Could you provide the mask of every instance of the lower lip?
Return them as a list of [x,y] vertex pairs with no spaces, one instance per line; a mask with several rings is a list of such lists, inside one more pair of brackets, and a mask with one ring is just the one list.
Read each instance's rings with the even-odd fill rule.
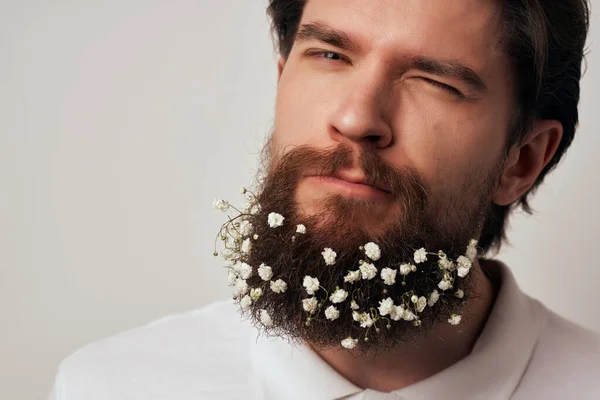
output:
[[389,194],[377,188],[365,184],[349,182],[338,178],[326,176],[312,176],[305,179],[311,180],[321,185],[326,186],[330,189],[341,195],[362,200],[386,200],[389,198]]

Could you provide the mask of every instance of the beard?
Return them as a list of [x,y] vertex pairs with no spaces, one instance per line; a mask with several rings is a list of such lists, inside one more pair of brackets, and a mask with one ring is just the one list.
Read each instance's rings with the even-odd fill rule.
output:
[[[235,236],[235,256],[228,258],[234,261],[232,284],[240,286],[241,275],[246,275],[236,297],[244,316],[269,335],[279,336],[294,342],[306,341],[317,348],[354,347],[365,353],[381,352],[413,341],[460,312],[472,294],[470,275],[460,276],[453,272],[450,286],[444,291],[438,285],[451,274],[440,265],[442,259],[455,260],[465,253],[471,239],[478,237],[485,216],[491,205],[490,196],[495,180],[489,177],[471,176],[458,190],[435,193],[416,170],[407,167],[399,168],[390,165],[369,148],[362,148],[357,162],[370,186],[386,188],[388,201],[384,204],[323,192],[308,213],[298,201],[298,187],[307,175],[332,175],[340,170],[354,166],[353,149],[342,144],[333,149],[319,150],[304,146],[295,148],[276,160],[268,163],[263,177],[259,177],[259,191],[253,196],[252,213],[243,213],[243,223],[252,230]],[[387,298],[404,309],[404,318],[393,318],[393,313],[380,311]],[[345,280],[350,271],[360,272],[363,265],[375,268],[371,274],[361,272],[363,279]],[[385,268],[396,270],[393,284],[384,281],[382,273]],[[375,243],[378,251],[377,257],[367,255],[366,243]],[[427,249],[427,260],[415,260],[415,250]],[[318,281],[318,287],[311,290],[306,287],[307,276]],[[322,253],[328,248],[336,253],[334,264]],[[272,224],[273,212],[284,217],[282,224]],[[411,266],[413,270],[405,274],[398,273],[402,264]],[[270,267],[268,279],[258,268]],[[240,275],[240,264],[252,270]],[[424,299],[430,300],[427,307],[418,306]],[[272,287],[277,280],[280,287]],[[432,305],[432,296],[438,297]]]

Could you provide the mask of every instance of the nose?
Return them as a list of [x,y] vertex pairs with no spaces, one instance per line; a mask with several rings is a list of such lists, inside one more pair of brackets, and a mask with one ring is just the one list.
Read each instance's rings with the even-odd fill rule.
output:
[[391,145],[393,138],[392,128],[386,119],[387,98],[384,85],[378,78],[361,76],[356,74],[354,83],[348,87],[331,117],[329,122],[331,134],[335,140],[339,141],[344,138],[360,144],[369,144],[381,149]]

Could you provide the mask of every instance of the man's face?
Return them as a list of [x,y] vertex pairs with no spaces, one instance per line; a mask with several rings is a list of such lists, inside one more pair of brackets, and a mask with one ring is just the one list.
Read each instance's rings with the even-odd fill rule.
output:
[[[511,111],[512,88],[507,57],[501,52],[499,40],[501,13],[499,2],[488,0],[429,0],[310,0],[306,4],[297,39],[287,60],[281,62],[276,108],[275,128],[272,143],[273,164],[299,144],[322,150],[348,144],[356,150],[357,161],[361,148],[369,147],[390,166],[414,169],[427,184],[431,207],[441,206],[444,198],[463,199],[467,206],[473,190],[494,172],[503,155]],[[400,215],[399,202],[391,201],[384,190],[345,181],[360,181],[364,176],[357,162],[341,171],[336,180],[307,177],[299,181],[295,200],[304,214],[315,214],[325,199],[334,194],[358,201],[369,201],[368,213],[360,222],[362,226],[375,225],[380,233],[390,215]]]

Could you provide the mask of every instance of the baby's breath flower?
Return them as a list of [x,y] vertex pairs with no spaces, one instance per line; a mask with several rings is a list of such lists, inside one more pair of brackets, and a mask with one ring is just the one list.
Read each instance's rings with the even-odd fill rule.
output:
[[474,261],[477,256],[477,244],[478,244],[477,240],[473,239],[472,238],[467,248],[466,255],[465,253],[466,256],[471,262]]
[[273,292],[278,293],[284,293],[287,289],[287,284],[284,280],[279,279],[275,281],[270,283],[270,287]]
[[246,194],[247,190],[245,187],[243,187],[240,189],[240,193],[242,194]]
[[220,199],[215,199],[213,202],[213,207],[219,211],[225,212],[229,209],[230,205],[227,201]]
[[341,341],[342,348],[343,347],[347,349],[354,349],[356,346],[358,342],[358,339],[353,339],[350,337],[347,338]]
[[261,211],[261,207],[260,204],[256,203],[256,204],[251,205],[249,210],[250,214],[255,215],[256,215]]
[[236,283],[239,277],[238,273],[236,272],[232,269],[231,268],[228,272],[228,280],[229,286],[234,286]]
[[309,276],[305,276],[303,282],[303,286],[305,287],[306,291],[309,295],[313,295],[315,292],[319,290],[319,284],[320,284],[318,279]]
[[448,324],[449,323],[452,325],[456,325],[460,324],[461,320],[462,320],[462,316],[456,314],[452,314],[448,320]]
[[251,223],[246,220],[245,220],[240,223],[240,225],[239,230],[242,236],[249,236],[252,232],[253,227]]
[[358,310],[360,308],[358,304],[357,305],[356,301],[352,300],[351,303],[351,309],[354,310]]
[[416,303],[417,311],[418,312],[422,312],[425,308],[427,304],[427,298],[423,296],[419,297]]
[[246,309],[251,305],[252,301],[251,297],[247,295],[243,297],[240,302],[240,305],[242,309]]
[[460,299],[462,299],[464,296],[464,291],[462,289],[458,289],[455,293],[455,296]]
[[404,276],[408,275],[412,270],[412,265],[408,264],[404,264],[400,265],[400,274]]
[[307,312],[312,314],[316,311],[318,304],[318,300],[314,297],[313,297],[302,300],[303,305],[303,309]]
[[438,291],[436,290],[434,290],[430,295],[428,301],[428,306],[431,307],[439,300],[440,295]]
[[271,327],[273,326],[273,322],[270,316],[266,310],[262,309],[260,315],[260,319],[262,323],[265,327]]
[[354,271],[349,271],[347,275],[344,278],[344,282],[348,282],[352,283],[356,281],[360,280],[361,276],[361,272],[358,270]]
[[264,263],[259,266],[258,270],[258,274],[262,280],[267,281],[271,279],[273,274],[272,269],[271,267],[267,266]]
[[248,293],[249,289],[248,285],[246,281],[242,279],[238,279],[235,284],[234,287],[234,295],[237,297],[242,296]]
[[396,281],[397,269],[385,268],[381,270],[381,277],[386,285],[394,285]]
[[330,320],[332,321],[337,319],[338,318],[339,318],[340,313],[338,309],[335,306],[331,305],[325,311],[325,317]]
[[233,267],[233,268],[239,275],[242,279],[247,279],[251,277],[253,271],[251,266],[246,263],[236,263]]
[[392,298],[389,297],[385,299],[381,301],[380,301],[378,309],[381,316],[385,316],[391,313],[394,308],[394,303]]
[[364,246],[364,250],[367,257],[374,261],[375,261],[379,260],[381,256],[381,252],[379,246],[372,242],[370,242],[365,245]]
[[306,232],[306,228],[305,225],[301,224],[300,224],[298,225],[297,226],[296,233],[303,234],[307,233]]
[[452,282],[446,279],[444,279],[439,282],[438,287],[439,288],[444,291],[445,291],[451,288],[452,286]]
[[420,249],[415,251],[414,254],[414,260],[416,264],[422,263],[423,262],[427,260],[426,250],[424,248],[420,248]]
[[403,319],[406,321],[412,321],[414,320],[416,316],[415,315],[412,311],[408,310],[405,310],[403,315]]
[[321,253],[325,261],[326,265],[334,265],[336,261],[336,257],[337,255],[335,251],[334,251],[330,248],[325,248],[323,252]]
[[414,295],[411,298],[411,302],[416,304],[418,300],[418,296]]
[[280,214],[273,212],[268,215],[268,223],[271,228],[274,228],[282,226],[285,218]]
[[250,296],[253,301],[255,301],[257,300],[262,296],[263,292],[262,288],[254,288],[250,290]]
[[365,280],[370,280],[374,278],[377,274],[377,269],[373,264],[369,263],[362,263],[359,268],[360,272],[361,270],[362,278]]
[[390,313],[390,318],[395,321],[398,321],[403,318],[405,310],[402,305],[393,307]]
[[461,256],[457,259],[458,267],[458,276],[462,278],[464,278],[469,272],[472,266],[472,262],[466,257],[465,256]]
[[361,317],[361,313],[356,312],[358,311],[354,311],[353,310],[352,315],[354,321],[359,321]]
[[456,267],[455,263],[450,260],[446,258],[447,259],[443,259],[439,260],[438,265],[443,269],[449,271],[453,271]]
[[361,327],[364,328],[368,328],[372,326],[373,325],[373,321],[370,314],[368,313],[361,313],[363,314],[359,314],[359,318],[358,322],[359,322]]
[[242,242],[241,249],[241,251],[244,253],[249,253],[251,248],[251,243],[249,237]]
[[342,289],[337,289],[329,298],[330,301],[335,304],[345,301],[348,295],[348,292]]

